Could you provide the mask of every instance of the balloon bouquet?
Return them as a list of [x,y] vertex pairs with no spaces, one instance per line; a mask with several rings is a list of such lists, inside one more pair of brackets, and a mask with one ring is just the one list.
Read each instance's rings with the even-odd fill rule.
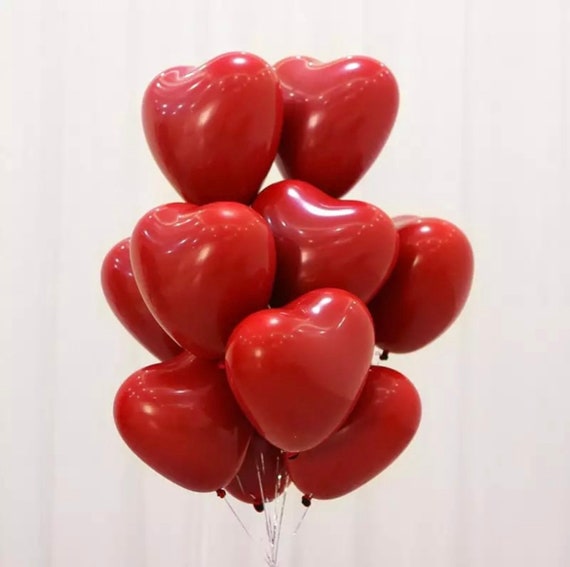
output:
[[[102,266],[102,287],[113,312],[134,337],[162,362],[136,371],[118,388],[113,413],[120,434],[132,451],[157,472],[188,490],[230,495],[261,510],[294,483],[302,493],[305,507],[314,499],[333,499],[354,491],[390,465],[411,441],[420,423],[421,403],[413,384],[396,370],[373,364],[376,347],[386,360],[388,353],[408,353],[427,345],[451,325],[466,302],[472,280],[473,256],[467,237],[454,225],[441,219],[410,216],[392,219],[375,205],[342,198],[370,168],[389,136],[397,114],[399,88],[389,68],[369,57],[349,57],[325,64],[307,57],[289,57],[273,66],[249,53],[223,54],[200,67],[176,67],[159,74],[147,88],[143,103],[143,128],[154,159],[184,201],[157,206],[138,221],[131,236],[110,249]],[[275,159],[284,179],[258,192]]]

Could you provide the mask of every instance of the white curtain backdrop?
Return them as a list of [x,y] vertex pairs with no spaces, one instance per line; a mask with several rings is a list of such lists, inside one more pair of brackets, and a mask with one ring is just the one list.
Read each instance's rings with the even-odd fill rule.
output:
[[[143,139],[138,110],[145,85],[157,72],[172,65],[199,63],[225,51],[249,50],[272,62],[291,54],[308,54],[324,60],[361,52],[380,59],[393,69],[401,88],[401,109],[393,135],[379,160],[354,193],[393,214],[418,213],[448,218],[466,229],[476,254],[476,279],[471,299],[458,324],[435,344],[413,355],[394,357],[389,363],[412,378],[423,398],[424,414],[419,434],[405,455],[375,482],[337,502],[315,502],[297,536],[291,530],[302,510],[295,492],[287,504],[292,519],[283,532],[282,567],[336,566],[445,567],[568,567],[570,560],[570,380],[567,351],[570,343],[570,241],[568,225],[570,202],[570,5],[567,0],[383,0],[199,1],[105,0],[0,0],[0,566],[5,567],[162,567],[263,565],[263,557],[219,498],[185,492],[143,466],[124,446],[111,421],[114,391],[128,374],[153,360],[113,319],[99,288],[99,265],[108,248],[131,231],[133,224],[148,208],[177,198],[154,165]],[[236,507],[252,530],[262,519],[248,508]]]

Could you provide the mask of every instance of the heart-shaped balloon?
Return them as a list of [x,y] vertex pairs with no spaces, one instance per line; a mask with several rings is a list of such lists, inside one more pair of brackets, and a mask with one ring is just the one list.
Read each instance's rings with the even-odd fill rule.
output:
[[290,482],[285,463],[285,457],[282,451],[272,445],[258,435],[254,434],[250,443],[243,463],[236,476],[226,488],[227,492],[236,498],[246,503],[251,504],[261,511],[264,503],[271,502],[285,490]]
[[419,396],[411,382],[400,373],[386,367],[371,367],[363,391],[355,408],[343,426],[320,445],[309,451],[299,454],[297,458],[286,461],[293,482],[306,496],[321,499],[337,498],[357,489],[387,468],[406,448],[416,433],[421,418],[421,404]]
[[275,269],[275,249],[273,237],[267,224],[261,216],[250,208],[238,203],[220,202],[197,207],[186,203],[175,203],[157,207],[144,216],[135,227],[131,242],[131,259],[138,286],[149,308],[159,323],[179,345],[199,356],[210,358],[222,358],[228,337],[239,321],[253,312],[267,307],[273,286]]
[[161,475],[187,489],[200,492],[214,491],[225,486],[234,478],[242,463],[252,434],[251,427],[237,405],[227,384],[225,373],[216,363],[198,358],[188,353],[184,353],[173,360],[147,367],[132,374],[123,384],[116,395],[114,407],[114,417],[119,432],[126,443],[135,454]]
[[391,219],[377,207],[360,201],[342,201],[334,198],[305,182],[293,180],[286,180],[274,184],[262,191],[253,204],[253,208],[263,215],[270,226],[275,238],[277,254],[277,272],[271,305],[280,306],[311,290],[330,287],[345,289],[366,302],[373,297],[387,277],[396,259],[398,240],[397,231]]
[[455,320],[465,305],[471,286],[473,275],[473,254],[469,241],[463,232],[453,224],[441,219],[408,216],[396,219],[400,240],[400,248],[397,261],[389,279],[369,305],[374,320],[377,345],[387,352],[402,353],[412,352],[425,346],[442,334]]
[[354,405],[363,386],[374,348],[373,324],[365,305],[356,297],[343,290],[326,289],[309,292],[281,309],[269,309],[252,314],[239,324],[230,337],[226,354],[226,367],[230,385],[240,405],[258,432],[273,445],[288,452],[304,451],[318,445],[340,425]]
[[103,292],[113,312],[126,329],[146,348],[160,360],[168,360],[181,353],[182,349],[165,332],[156,321],[146,305],[136,283],[132,270],[130,258],[130,238],[126,238],[115,245],[107,254],[102,264],[101,281]]
[[353,187],[375,161],[389,136],[397,115],[399,96],[396,80],[388,68],[381,63],[368,57],[357,56],[344,58],[328,63],[322,63],[309,57],[290,57],[274,65],[281,83],[284,102],[284,122],[278,156],[278,165],[285,177],[301,179],[314,185],[331,196],[340,197]]
[[144,95],[142,116],[145,135],[156,162],[177,191],[188,201],[197,204],[221,201],[251,202],[268,172],[276,155],[282,125],[283,111],[278,79],[272,67],[257,56],[248,53],[234,52],[219,56],[199,67],[175,67],[162,72],[151,82]]

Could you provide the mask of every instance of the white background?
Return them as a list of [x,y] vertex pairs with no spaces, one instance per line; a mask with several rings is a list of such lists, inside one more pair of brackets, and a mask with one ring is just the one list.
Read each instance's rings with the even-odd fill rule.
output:
[[[570,241],[567,224],[570,195],[570,58],[570,6],[566,0],[379,0],[270,2],[266,0],[157,1],[145,0],[0,0],[0,566],[5,567],[119,567],[263,565],[262,559],[221,500],[212,495],[190,495],[148,470],[124,447],[113,426],[111,408],[115,389],[130,372],[152,360],[113,319],[99,290],[99,266],[106,249],[126,235],[146,209],[176,198],[154,165],[142,136],[138,110],[145,85],[157,72],[172,65],[199,63],[227,50],[247,49],[273,62],[289,54],[308,54],[324,60],[361,52],[383,60],[396,73],[401,89],[400,117],[386,149],[354,195],[374,202],[391,214],[416,213],[445,217],[459,224],[470,235],[476,255],[476,279],[470,303],[457,325],[435,344],[418,353],[390,361],[414,381],[424,400],[424,420],[414,444],[392,468],[363,490],[332,503],[315,503],[297,537],[284,531],[283,566],[495,567],[570,566],[570,374],[567,369],[570,338]],[[293,519],[302,512],[295,493],[288,503]],[[251,526],[261,519],[247,508],[238,511]]]

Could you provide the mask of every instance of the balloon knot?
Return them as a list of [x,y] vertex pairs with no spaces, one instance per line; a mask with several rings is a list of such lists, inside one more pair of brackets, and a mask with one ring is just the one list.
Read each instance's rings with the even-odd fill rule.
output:
[[390,353],[386,350],[383,350],[380,356],[380,360],[384,361],[388,360],[389,354]]
[[287,453],[287,459],[289,460],[293,460],[297,459],[300,453],[299,452],[296,452],[292,453]]
[[224,489],[220,488],[221,489],[216,490],[216,494],[219,498],[223,498],[222,499],[226,497],[226,492]]
[[311,506],[312,500],[312,496],[308,495],[303,495],[302,500],[302,505],[308,508],[309,507]]
[[264,511],[264,504],[261,502],[256,502],[258,503],[254,503],[253,506],[256,511],[260,513]]

